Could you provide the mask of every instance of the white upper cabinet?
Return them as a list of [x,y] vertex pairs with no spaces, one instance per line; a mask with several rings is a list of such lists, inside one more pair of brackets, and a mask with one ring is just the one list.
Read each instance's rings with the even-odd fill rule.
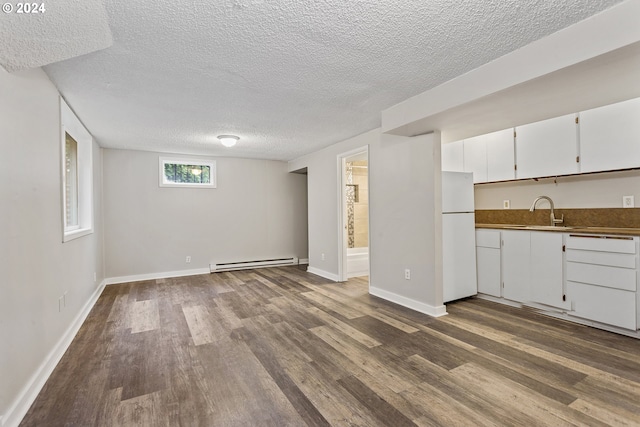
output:
[[470,138],[452,143],[442,144],[442,171],[455,171],[472,172],[474,176],[474,183],[503,181],[515,179],[514,166],[515,162],[514,141],[514,130],[511,128]]
[[522,126],[516,127],[516,152],[517,168],[516,175],[518,179],[574,174],[579,172],[577,160],[578,152],[576,114],[571,114]]
[[640,98],[626,101],[586,111],[580,113],[580,134],[581,172],[587,172],[613,170],[640,167]]
[[515,163],[514,140],[514,129],[511,128],[484,135],[486,144],[487,172],[487,182],[511,180],[515,179],[515,172],[514,167]]
[[459,141],[443,144],[441,148],[442,171],[464,172],[464,153],[463,151],[464,141]]
[[487,171],[487,152],[485,135],[464,139],[464,172],[473,172],[474,183],[480,183],[487,182],[488,178]]

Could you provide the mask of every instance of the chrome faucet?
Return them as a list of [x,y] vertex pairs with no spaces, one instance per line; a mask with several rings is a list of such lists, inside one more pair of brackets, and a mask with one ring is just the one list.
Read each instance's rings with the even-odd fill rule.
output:
[[551,198],[547,196],[538,196],[533,202],[530,208],[530,212],[533,212],[535,210],[537,202],[543,199],[548,201],[550,205],[550,224],[551,226],[555,226],[555,225],[563,222],[564,216],[564,215],[559,219],[555,219],[554,208],[554,204]]

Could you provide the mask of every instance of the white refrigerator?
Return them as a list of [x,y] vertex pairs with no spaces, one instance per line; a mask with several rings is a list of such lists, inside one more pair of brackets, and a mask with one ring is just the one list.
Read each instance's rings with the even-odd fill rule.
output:
[[442,200],[443,280],[443,301],[447,302],[471,296],[477,294],[476,253],[473,174],[460,172],[442,172]]

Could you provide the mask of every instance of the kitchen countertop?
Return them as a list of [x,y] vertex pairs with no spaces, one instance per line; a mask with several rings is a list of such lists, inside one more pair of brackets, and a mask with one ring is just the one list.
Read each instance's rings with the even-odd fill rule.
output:
[[505,229],[514,230],[537,231],[545,231],[571,233],[607,235],[615,235],[640,236],[640,228],[624,228],[602,227],[557,226],[543,225],[529,225],[507,224],[475,224],[475,228],[486,229]]

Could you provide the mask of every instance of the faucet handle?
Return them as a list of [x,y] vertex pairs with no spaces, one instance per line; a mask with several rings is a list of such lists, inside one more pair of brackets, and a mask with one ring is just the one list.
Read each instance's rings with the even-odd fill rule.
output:
[[564,218],[564,214],[563,213],[560,219],[555,219],[557,218],[553,217],[553,223],[556,224],[563,223]]

